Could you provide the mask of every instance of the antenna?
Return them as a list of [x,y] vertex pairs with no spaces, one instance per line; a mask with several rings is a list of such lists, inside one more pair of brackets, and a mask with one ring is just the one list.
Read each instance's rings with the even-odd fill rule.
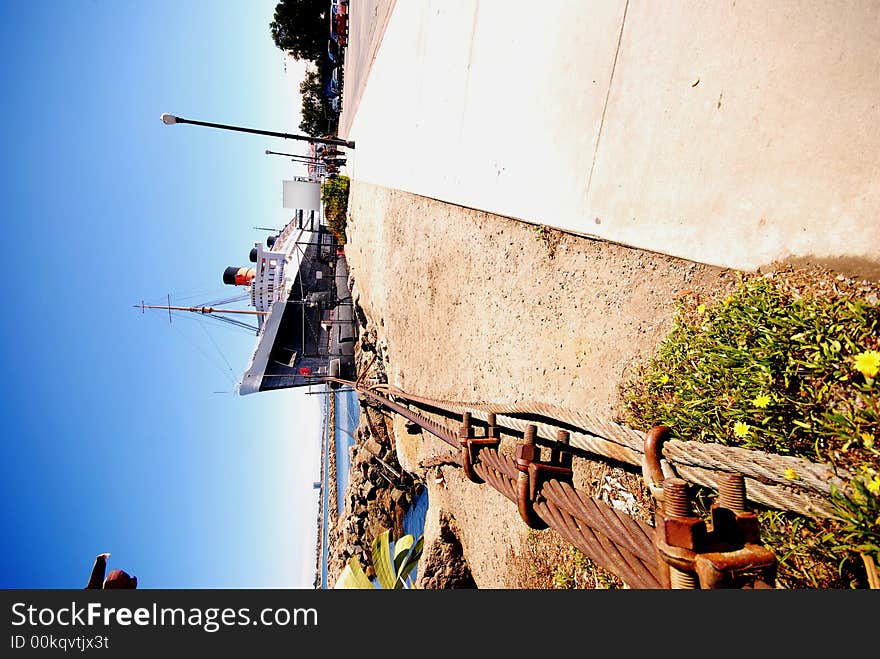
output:
[[168,308],[169,324],[173,323],[172,322],[171,310],[170,297],[170,292],[167,296]]

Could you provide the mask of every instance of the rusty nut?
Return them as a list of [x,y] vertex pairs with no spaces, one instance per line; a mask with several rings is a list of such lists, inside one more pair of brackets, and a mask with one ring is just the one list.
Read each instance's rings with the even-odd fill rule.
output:
[[528,467],[531,462],[538,460],[540,455],[539,449],[540,448],[533,444],[518,444],[516,448],[516,465],[518,470],[524,472],[528,471]]
[[661,536],[666,544],[670,546],[683,548],[693,551],[697,551],[705,544],[706,536],[706,527],[704,521],[698,517],[692,516],[687,517],[669,516],[658,514],[656,527],[661,530]]

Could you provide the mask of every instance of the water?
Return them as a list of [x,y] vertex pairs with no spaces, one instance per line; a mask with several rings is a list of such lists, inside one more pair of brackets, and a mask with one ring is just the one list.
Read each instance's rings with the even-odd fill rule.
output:
[[[335,451],[337,492],[337,511],[341,515],[344,508],[344,496],[350,480],[350,448],[356,444],[355,433],[358,425],[360,412],[359,396],[356,391],[344,389],[324,396],[325,402],[324,412],[325,418],[329,417],[329,406],[332,396],[335,400],[336,407],[335,432],[336,440],[333,449]],[[412,505],[404,515],[403,524],[404,533],[413,535],[416,540],[423,534],[426,514],[428,506],[428,496],[426,488],[415,499]],[[321,588],[327,589],[327,576],[329,525],[325,523],[322,530],[323,546],[321,565]],[[329,438],[329,424],[325,424],[325,429],[322,437],[325,465],[329,460],[330,443]],[[323,510],[329,510],[329,489],[325,483],[323,489]],[[415,570],[412,574],[413,581],[417,575]]]
[[355,445],[355,434],[359,419],[360,408],[358,393],[352,390],[340,390],[334,394],[336,401],[336,422],[335,426],[336,446],[337,511],[341,515],[344,507],[344,495],[348,485],[350,470],[350,448]]

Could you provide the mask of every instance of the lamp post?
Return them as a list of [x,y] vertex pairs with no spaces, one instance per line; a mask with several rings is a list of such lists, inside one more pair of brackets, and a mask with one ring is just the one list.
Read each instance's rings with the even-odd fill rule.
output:
[[266,149],[265,153],[268,155],[274,155],[289,156],[293,162],[317,167],[324,166],[337,166],[344,165],[347,160],[343,157],[327,158],[274,152]]
[[164,112],[161,116],[162,122],[167,125],[180,124],[190,124],[262,135],[287,139],[292,139],[315,143],[343,146],[352,149],[356,146],[354,142],[335,138],[318,138],[309,136],[262,130],[187,119],[175,116]]
[[301,163],[310,164],[319,164],[323,161],[319,157],[315,157],[304,155],[291,154],[283,153],[279,153],[268,150],[264,151],[268,155],[279,155],[292,157],[291,158],[292,161]]
[[273,155],[288,156],[294,159],[311,161],[316,162],[320,160],[320,158],[316,156],[311,156],[300,154],[296,154],[276,152],[267,149],[265,152],[266,155]]

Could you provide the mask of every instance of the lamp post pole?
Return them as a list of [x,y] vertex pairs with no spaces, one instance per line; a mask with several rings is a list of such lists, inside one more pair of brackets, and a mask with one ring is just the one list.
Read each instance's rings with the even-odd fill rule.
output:
[[266,149],[265,154],[269,155],[273,155],[290,156],[292,161],[299,162],[310,164],[318,164],[323,161],[318,157],[313,157],[305,155],[291,154],[274,152]]
[[322,138],[278,132],[247,128],[215,123],[187,119],[175,116],[164,112],[161,116],[162,122],[167,125],[180,124],[190,124],[262,135],[287,139],[292,139],[316,143],[347,147],[354,150],[355,145],[354,141],[349,141],[336,138]]
[[300,154],[296,154],[276,152],[269,150],[265,150],[265,155],[274,155],[287,156],[298,159],[303,159],[307,160],[316,161],[320,160],[320,158],[316,156],[311,156]]

